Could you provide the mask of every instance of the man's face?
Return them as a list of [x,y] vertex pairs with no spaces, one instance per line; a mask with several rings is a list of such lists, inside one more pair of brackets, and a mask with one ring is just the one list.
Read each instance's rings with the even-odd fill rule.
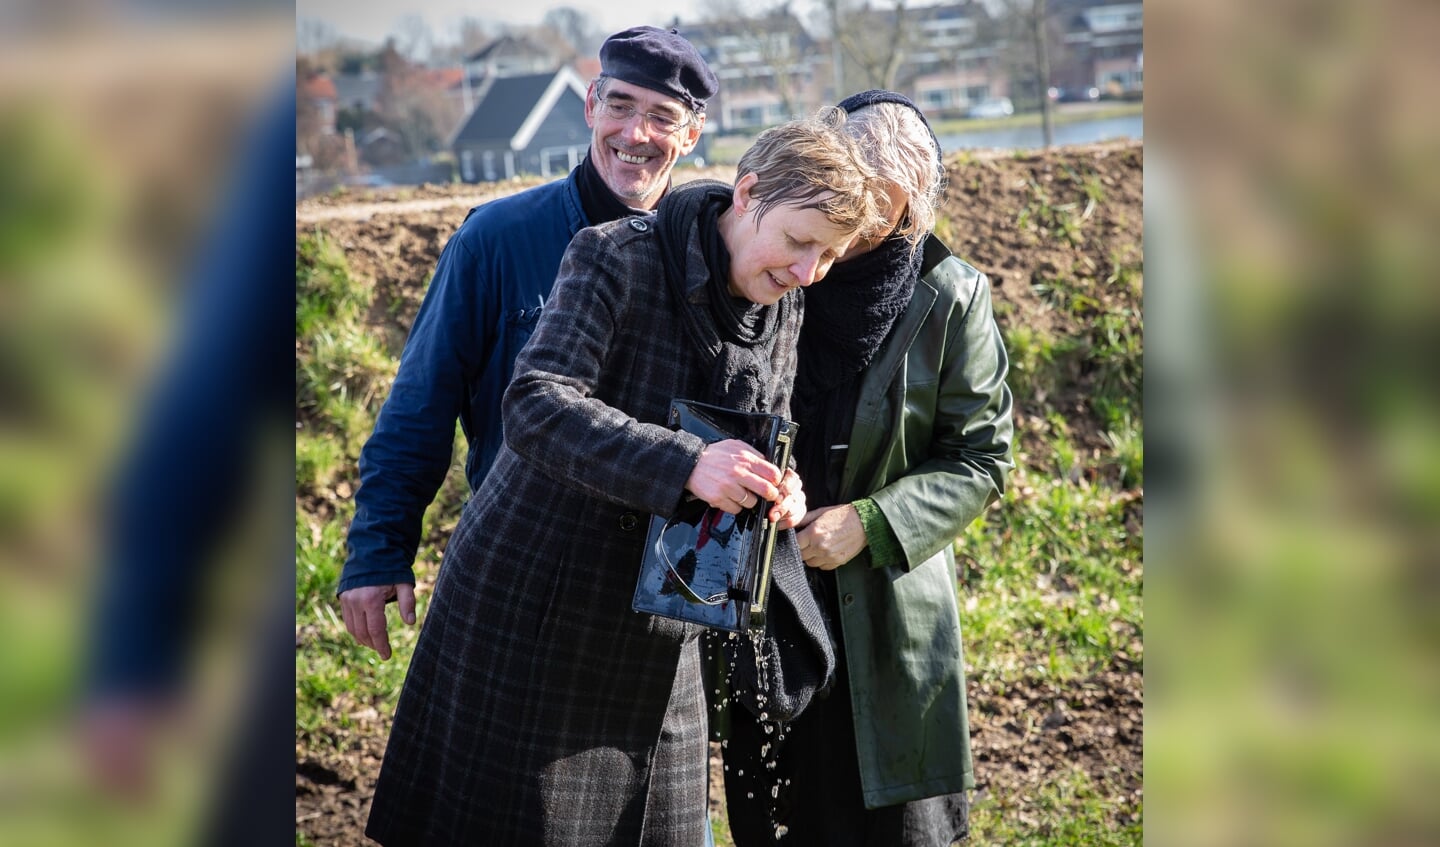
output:
[[[703,124],[703,116],[668,135],[656,129],[649,115],[659,116],[674,122],[686,122],[690,114],[680,101],[655,91],[612,78],[597,86],[603,95],[598,104],[596,98],[597,83],[592,83],[586,99],[586,121],[592,129],[592,161],[604,182],[623,202],[635,208],[654,209],[667,183],[674,163],[693,149],[698,141]],[[633,108],[634,114],[626,120],[615,119],[605,102],[622,112]]]

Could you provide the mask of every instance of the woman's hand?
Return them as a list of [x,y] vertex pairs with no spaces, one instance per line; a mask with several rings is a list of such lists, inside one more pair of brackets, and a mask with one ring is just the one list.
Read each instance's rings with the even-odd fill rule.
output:
[[780,529],[794,528],[806,514],[806,500],[799,475],[793,470],[787,469],[780,485],[780,496],[778,501],[770,510],[767,517]]
[[[708,444],[704,449],[686,484],[687,490],[713,507],[732,514],[754,506],[761,500],[781,500],[781,484],[785,479],[780,470],[744,441],[732,439]],[[802,494],[799,513],[803,515],[804,503]],[[798,476],[793,485],[798,492]]]
[[797,537],[805,565],[823,570],[833,570],[853,559],[868,544],[858,512],[852,504],[819,508],[805,515],[799,523]]

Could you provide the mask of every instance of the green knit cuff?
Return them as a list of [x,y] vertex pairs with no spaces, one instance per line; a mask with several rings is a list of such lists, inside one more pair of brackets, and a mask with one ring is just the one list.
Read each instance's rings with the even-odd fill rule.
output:
[[905,559],[903,548],[885,516],[873,499],[865,498],[853,502],[860,519],[870,552],[872,567],[881,568],[904,563]]

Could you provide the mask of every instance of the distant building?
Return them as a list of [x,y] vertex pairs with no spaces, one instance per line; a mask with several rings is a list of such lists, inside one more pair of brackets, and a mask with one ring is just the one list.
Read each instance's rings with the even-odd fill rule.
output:
[[343,110],[352,110],[360,114],[376,109],[383,81],[381,76],[373,70],[367,70],[359,73],[338,75],[335,80],[337,92],[338,107]]
[[680,33],[694,44],[721,84],[718,93],[707,105],[707,126],[722,132],[752,132],[814,112],[823,102],[828,75],[828,58],[794,15],[785,9],[776,9],[761,17],[728,19],[680,27]]
[[497,181],[525,173],[553,177],[567,173],[583,159],[590,143],[590,130],[585,121],[584,104],[586,84],[569,65],[546,73],[485,78],[474,93],[476,106],[460,127],[451,144],[464,182]]
[[1053,11],[1065,31],[1063,58],[1052,67],[1052,84],[1066,88],[1096,87],[1104,95],[1119,97],[1138,95],[1143,89],[1143,4],[1138,2],[1119,3],[1090,0],[1061,0]]
[[522,36],[504,35],[465,58],[465,69],[469,79],[477,82],[487,78],[530,75],[554,70],[562,61],[551,50]]
[[913,100],[929,117],[957,117],[975,104],[1010,94],[1009,78],[1000,67],[997,42],[991,37],[990,17],[981,2],[964,2],[910,9],[906,12],[913,41],[898,75],[902,87],[910,92]]
[[323,134],[334,134],[336,126],[337,89],[334,81],[325,73],[316,73],[301,82],[298,94],[313,111],[316,128]]

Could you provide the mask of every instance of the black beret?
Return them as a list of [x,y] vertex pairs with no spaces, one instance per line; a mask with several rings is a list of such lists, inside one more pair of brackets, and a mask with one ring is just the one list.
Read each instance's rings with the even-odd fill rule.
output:
[[718,91],[718,80],[693,45],[674,29],[664,30],[650,26],[639,26],[611,35],[600,48],[602,74],[676,98],[695,111],[703,111],[707,100]]
[[937,153],[941,155],[942,160],[938,168],[943,185],[945,173],[942,149],[937,137],[921,109],[906,96],[897,92],[881,89],[873,89],[850,96],[837,105],[848,115],[866,107],[884,103],[893,103],[913,110],[919,117],[932,137]]
[[839,103],[838,107],[849,114],[866,107],[882,103],[891,103],[907,107],[916,113],[929,131],[937,151],[941,149],[938,139],[924,114],[916,104],[904,95],[897,92],[880,89],[872,89],[849,97]]

